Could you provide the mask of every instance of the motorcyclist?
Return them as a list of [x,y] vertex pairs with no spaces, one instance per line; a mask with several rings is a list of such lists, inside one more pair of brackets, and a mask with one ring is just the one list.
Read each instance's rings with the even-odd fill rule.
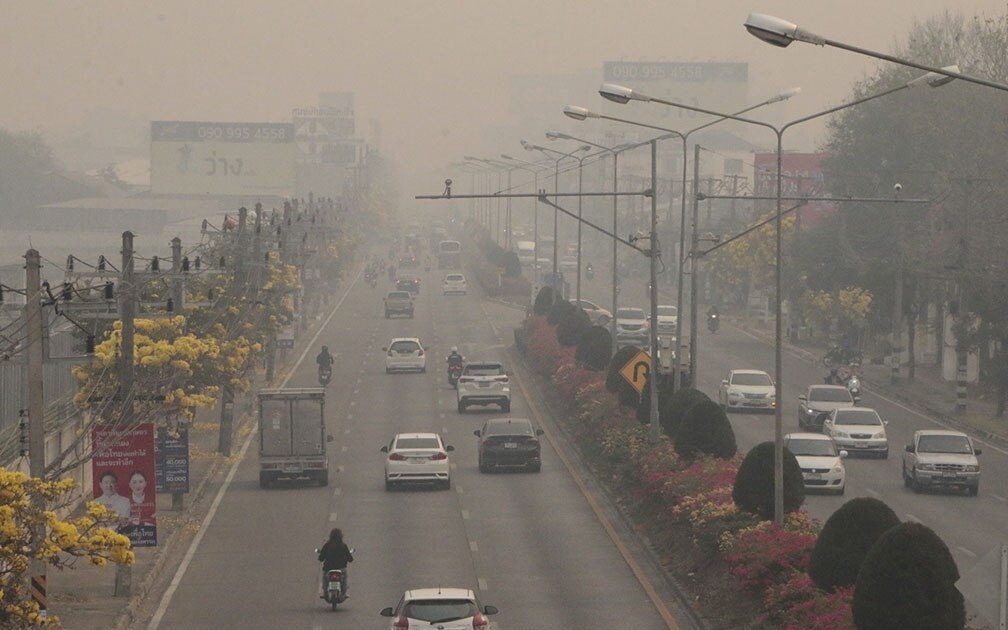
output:
[[320,369],[331,369],[334,362],[333,356],[330,354],[327,346],[323,345],[320,352],[315,359]]
[[446,362],[449,368],[456,367],[461,367],[464,363],[464,358],[458,351],[458,346],[452,346],[449,354],[446,358]]
[[322,564],[321,582],[323,594],[319,597],[325,598],[325,586],[326,572],[330,570],[342,569],[342,599],[348,598],[348,577],[347,564],[353,562],[352,550],[344,543],[342,530],[338,528],[333,528],[326,543],[319,550],[318,559]]
[[719,311],[715,305],[711,305],[707,311],[707,315],[708,319],[720,316],[719,315]]

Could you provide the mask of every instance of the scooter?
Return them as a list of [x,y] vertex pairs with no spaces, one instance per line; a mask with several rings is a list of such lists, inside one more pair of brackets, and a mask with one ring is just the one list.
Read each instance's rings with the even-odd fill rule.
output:
[[712,314],[708,316],[708,327],[711,333],[716,333],[718,329],[719,325],[719,319],[717,314]]
[[846,384],[847,388],[856,404],[861,400],[861,383],[859,378],[856,374],[852,374]]
[[457,384],[462,372],[462,365],[448,365],[448,381],[451,387],[457,388]]
[[332,376],[332,366],[324,366],[320,365],[318,369],[318,376],[319,384],[324,387],[330,383]]
[[[323,587],[323,599],[330,604],[333,611],[337,610],[339,604],[345,601],[346,597],[344,593],[344,582],[345,578],[343,569],[332,569],[325,572]],[[350,548],[351,557],[355,551],[354,548]],[[317,554],[319,550],[316,548],[315,553]]]
[[593,279],[594,277],[594,271],[593,266],[589,264],[586,268],[586,277],[589,281]]

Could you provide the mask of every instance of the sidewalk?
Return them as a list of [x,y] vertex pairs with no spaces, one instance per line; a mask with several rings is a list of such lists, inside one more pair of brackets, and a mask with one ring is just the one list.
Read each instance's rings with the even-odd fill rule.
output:
[[[60,618],[63,627],[84,630],[124,629],[132,627],[138,609],[156,595],[149,593],[155,582],[166,573],[173,573],[188,543],[197,532],[214,494],[236,458],[255,421],[255,392],[266,383],[263,369],[257,369],[247,392],[236,395],[234,410],[234,432],[230,458],[217,453],[220,410],[219,405],[212,410],[199,410],[189,432],[190,456],[190,492],[184,495],[182,510],[172,510],[172,495],[163,493],[156,495],[158,547],[135,549],[135,562],[132,568],[132,589],[130,597],[114,597],[116,567],[110,563],[105,567],[97,567],[80,560],[72,570],[48,572],[49,613]],[[331,304],[319,304],[316,312],[309,315],[309,329],[298,338],[298,351],[321,325]],[[299,355],[296,351],[288,354],[286,362],[278,355],[274,383],[280,382],[289,362]],[[337,286],[342,289],[347,286],[345,280]]]
[[[917,365],[914,382],[908,381],[908,370],[906,366],[901,367],[899,382],[891,383],[891,371],[888,366],[865,364],[862,367],[863,381],[867,389],[894,399],[905,405],[937,418],[943,423],[991,442],[1004,446],[1008,445],[1008,418],[994,418],[995,404],[986,398],[982,386],[969,386],[966,412],[962,414],[956,413],[956,383],[942,379],[939,365]],[[825,351],[825,347],[807,343],[797,344],[785,341],[783,346],[784,350],[817,365]],[[741,319],[732,318],[732,323],[740,329],[763,339],[769,344],[773,344],[773,331],[750,324]]]

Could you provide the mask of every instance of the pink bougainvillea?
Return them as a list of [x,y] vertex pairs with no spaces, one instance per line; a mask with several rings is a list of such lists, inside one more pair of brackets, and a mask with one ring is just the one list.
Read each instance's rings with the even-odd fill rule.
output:
[[823,592],[816,586],[806,572],[794,571],[785,580],[767,588],[764,594],[765,610],[761,620],[767,624],[787,630],[854,630],[851,606],[853,587],[841,588],[832,593]]
[[730,568],[730,572],[737,577],[745,588],[761,592],[785,576],[789,576],[793,571],[806,572],[809,564],[810,553],[816,542],[816,536],[810,533],[790,531],[768,521],[764,521],[753,527],[736,533],[730,542],[726,541],[724,557]]

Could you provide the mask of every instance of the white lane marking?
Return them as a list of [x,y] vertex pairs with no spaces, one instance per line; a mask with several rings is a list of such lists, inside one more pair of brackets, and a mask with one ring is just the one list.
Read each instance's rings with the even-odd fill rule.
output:
[[880,493],[871,488],[865,488],[866,492],[867,492],[875,497],[881,497]]
[[353,419],[353,415],[352,413],[348,413],[347,416],[347,420],[351,420]]
[[353,394],[356,395],[359,393],[359,389],[357,388],[356,387],[353,391]]
[[341,452],[345,452],[348,450],[348,446],[344,445],[341,448]]
[[344,471],[344,466],[342,465],[338,465],[337,468],[337,472],[339,473],[343,473]]
[[344,430],[344,434],[349,434],[351,430],[349,429],[351,428],[347,428]]
[[977,558],[977,554],[969,549],[962,546],[957,546],[954,548],[969,556],[973,558]]
[[356,405],[356,401],[350,401],[350,406],[354,406]]
[[477,552],[478,550],[478,546],[476,541],[470,541],[469,545],[471,552]]
[[484,592],[488,590],[488,587],[486,579],[482,578],[478,578],[477,583],[478,581],[478,587],[480,591]]
[[905,517],[906,516],[907,520],[916,522],[917,523],[922,523],[921,519],[914,515],[910,513],[906,513]]
[[334,489],[334,493],[333,494],[334,498],[340,496],[342,491],[340,487],[338,487]]
[[445,426],[442,427],[442,432],[445,433],[447,433],[448,432],[448,428]]
[[[185,555],[163,596],[148,626],[148,630],[156,630],[160,623],[199,546],[236,474],[237,470],[257,432],[257,427],[254,425],[213,501]],[[345,300],[350,291],[359,279],[363,270],[361,269],[323,323],[316,332],[281,383],[280,388],[285,387],[316,342],[321,334]]]
[[457,468],[457,464],[453,463],[450,464],[450,469],[452,470],[456,470]]
[[467,520],[470,518],[469,511],[467,510],[461,510],[461,515],[463,519],[463,520]]
[[1007,500],[1006,498],[996,494],[988,493],[989,495],[990,496],[999,501],[1004,502],[1008,502],[1008,498]]
[[455,488],[456,492],[459,494],[463,494],[463,490],[461,486],[456,485]]
[[442,411],[439,415],[441,419],[442,419],[446,418],[446,414],[443,412]]
[[329,516],[329,521],[332,522],[336,522],[338,519],[338,515],[336,511],[332,511]]

